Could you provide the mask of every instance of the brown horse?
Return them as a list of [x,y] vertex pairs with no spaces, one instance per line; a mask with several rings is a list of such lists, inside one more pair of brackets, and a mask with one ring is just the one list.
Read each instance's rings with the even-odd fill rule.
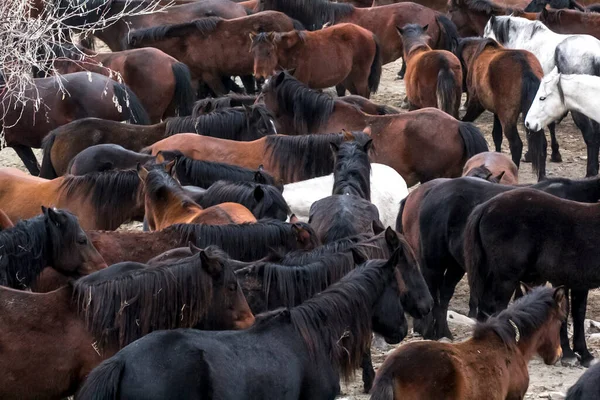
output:
[[572,10],[551,10],[543,9],[540,13],[538,19],[554,32],[562,34],[585,34],[593,36],[600,40],[600,14],[592,12],[584,12]]
[[195,95],[192,87],[189,69],[186,65],[157,49],[151,48],[136,49],[116,52],[97,53],[79,46],[77,51],[65,48],[60,51],[62,57],[55,59],[54,66],[61,74],[83,71],[89,71],[104,75],[123,82],[137,95],[141,103],[149,115],[151,122],[156,123],[167,117],[178,115],[190,115]]
[[488,21],[492,16],[503,15],[512,15],[536,19],[537,14],[533,13],[525,13],[522,9],[529,3],[515,5],[503,3],[504,5],[488,0],[449,0],[448,5],[448,13],[452,21],[456,26],[460,35],[463,37],[482,36],[486,25]]
[[[487,145],[479,130],[471,124],[461,122],[437,109],[427,108],[408,113],[382,116],[369,116],[368,120],[374,149],[372,161],[390,166],[403,176],[408,186],[440,177],[457,177],[461,175],[464,164],[473,155],[487,150]],[[345,139],[342,134],[329,134],[290,136],[273,135],[251,142],[237,142],[186,134],[179,134],[160,141],[143,151],[155,155],[160,151],[179,150],[186,156],[200,160],[224,162],[249,168],[262,164],[267,172],[286,183],[294,182],[328,174],[333,171],[333,161],[329,147],[331,142],[340,143]],[[433,153],[437,157],[430,157]]]
[[[54,77],[35,79],[34,86],[27,88],[23,94],[27,98],[33,99],[40,98],[41,102],[38,109],[32,100],[24,104],[16,102],[14,95],[9,92],[1,94],[0,103],[4,117],[2,123],[6,145],[14,149],[32,175],[39,175],[38,162],[31,148],[41,148],[43,138],[49,131],[74,120],[87,117],[95,117],[117,121],[128,120],[135,124],[149,124],[149,118],[138,98],[128,87],[99,74],[82,72]],[[57,79],[67,92],[62,93]]]
[[222,95],[228,93],[220,77],[227,76],[238,76],[251,75],[253,71],[253,57],[248,51],[252,42],[249,36],[251,32],[262,31],[289,32],[295,29],[294,21],[283,13],[269,12],[228,20],[217,17],[202,18],[194,21],[180,24],[156,26],[149,28],[133,31],[128,37],[129,47],[155,47],[174,57],[189,66],[193,79],[199,79],[206,83],[215,94]]
[[31,176],[15,168],[1,168],[0,173],[0,207],[12,221],[16,221],[33,217],[41,213],[41,206],[63,208],[78,216],[81,226],[85,229],[104,229],[113,230],[118,228],[121,224],[134,220],[141,220],[144,215],[143,190],[135,171],[109,171],[81,176],[65,176],[50,180]]
[[[259,78],[267,78],[282,69],[294,70],[293,77],[313,88],[318,89],[341,85],[352,93],[369,99],[371,93],[377,91],[381,73],[381,58],[377,39],[372,32],[353,24],[338,24],[315,32],[295,31],[280,33],[275,32],[251,34],[252,43],[250,49],[254,56],[254,77]],[[338,94],[343,96],[346,92],[340,88]]]
[[4,211],[0,209],[0,231],[8,229],[14,227],[12,220],[8,217]]
[[144,184],[145,194],[145,214],[150,230],[161,230],[170,225],[181,223],[196,223],[216,225],[256,222],[256,219],[250,210],[240,204],[227,202],[204,209],[191,199],[176,180],[169,175],[174,164],[174,161],[167,164],[164,169],[160,168],[154,168],[149,171],[144,167],[139,167],[138,172],[140,179]]
[[536,288],[498,315],[476,326],[473,337],[466,341],[454,344],[431,341],[413,342],[399,347],[386,360],[378,371],[372,393],[371,400],[430,399],[465,400],[488,399],[492,400],[523,399],[529,385],[528,363],[534,355],[539,354],[547,365],[554,365],[562,355],[559,337],[560,327],[566,316],[566,298],[564,289]]
[[[474,156],[467,161],[463,169],[463,176],[473,176],[482,178],[486,180],[495,179],[499,183],[507,185],[518,185],[518,168],[511,159],[502,153],[494,152],[484,152]],[[477,174],[477,172],[485,172],[484,176]]]
[[[3,373],[0,379],[0,397],[4,399],[59,399],[72,396],[91,370],[122,347],[153,330],[198,327],[202,329],[243,329],[253,324],[254,318],[242,293],[227,257],[213,247],[205,250],[194,250],[194,256],[164,265],[150,268],[144,264],[126,263],[114,265],[55,291],[45,294],[31,293],[0,287],[0,340],[1,348],[0,367]],[[46,367],[41,369],[34,366],[42,364]]]
[[445,50],[432,50],[428,44],[429,36],[425,33],[429,26],[422,27],[416,24],[409,24],[403,27],[397,27],[399,34],[402,38],[404,46],[404,61],[407,65],[405,77],[406,95],[412,110],[427,107],[436,107],[458,119],[462,92],[463,74],[460,61],[453,53]]
[[[501,152],[502,132],[507,137],[513,162],[519,167],[523,145],[518,132],[517,125],[520,114],[526,115],[533,101],[543,75],[542,67],[536,56],[525,50],[506,49],[492,39],[468,38],[460,40],[457,52],[466,73],[467,103],[467,110],[463,118],[464,121],[475,121],[486,109],[494,113],[494,127],[492,133],[496,151]],[[531,140],[529,144],[532,157],[534,171],[538,171],[538,179],[545,177],[546,141],[544,134],[534,136],[540,140]],[[554,144],[554,138],[552,160],[559,161],[558,143]],[[554,124],[549,129],[554,136]]]

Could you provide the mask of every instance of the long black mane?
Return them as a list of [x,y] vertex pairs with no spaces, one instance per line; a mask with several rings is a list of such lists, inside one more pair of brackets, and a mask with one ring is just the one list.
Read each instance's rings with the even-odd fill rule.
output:
[[64,177],[64,181],[60,184],[60,189],[66,197],[79,196],[89,198],[96,212],[97,220],[106,225],[105,229],[110,230],[118,228],[123,223],[128,222],[137,216],[133,214],[136,206],[142,204],[142,187],[136,171],[132,170],[109,170],[111,171],[96,172],[80,176],[68,175]]
[[192,116],[196,117],[196,116],[204,114],[220,109],[239,107],[246,105],[251,106],[256,102],[256,95],[247,95],[231,93],[224,96],[216,98],[208,98],[196,101],[192,111]]
[[260,11],[269,10],[279,11],[284,13],[290,17],[299,21],[310,30],[319,30],[328,22],[332,24],[337,23],[354,12],[355,8],[353,5],[346,3],[336,3],[325,0],[261,0],[259,3]]
[[145,189],[146,197],[151,199],[152,201],[161,202],[167,200],[167,194],[171,194],[183,202],[184,201],[191,203],[195,203],[193,200],[177,181],[162,168],[154,168],[149,170],[145,181]]
[[[145,264],[126,262],[116,264],[82,278],[73,283],[73,297],[77,307],[77,312],[84,320],[89,331],[96,339],[100,349],[108,348],[119,349],[155,330],[159,330],[194,327],[206,317],[213,298],[213,280],[202,265],[200,254],[196,254],[190,257],[151,268]],[[227,256],[221,251],[210,247],[203,251],[211,262],[227,263]]]
[[[334,181],[332,195],[354,195],[370,201],[370,181],[371,167],[368,154],[371,144],[367,135],[362,132],[358,133],[366,137],[360,137],[361,141],[347,141],[342,143],[337,150],[335,157],[336,161],[334,169]],[[367,139],[366,143],[363,141]]]
[[187,23],[164,25],[135,30],[131,32],[125,38],[125,48],[145,47],[146,43],[159,41],[170,38],[183,37],[196,33],[202,36],[206,36],[215,30],[223,18],[217,17],[204,17]]
[[275,220],[269,220],[256,223],[220,225],[216,226],[197,224],[177,224],[168,228],[176,231],[182,238],[181,243],[184,244],[190,242],[201,248],[217,244],[233,259],[241,261],[255,261],[267,256],[273,248],[282,247],[288,251],[299,248],[298,241],[299,228],[301,233],[309,236],[306,240],[310,241],[309,248],[316,248],[319,244],[315,232],[308,224],[302,223],[291,224]]
[[485,337],[487,333],[491,331],[498,335],[505,344],[509,347],[517,346],[515,329],[509,321],[512,321],[516,326],[519,332],[521,338],[529,337],[537,331],[544,323],[548,321],[549,315],[556,307],[556,302],[554,298],[554,288],[538,287],[516,301],[505,310],[499,313],[497,316],[489,318],[486,322],[477,324],[473,336],[476,339]]
[[[293,122],[294,134],[301,135],[311,133],[318,133],[320,127],[328,121],[334,109],[335,100],[327,94],[321,93],[311,89],[286,72],[283,79],[279,80],[276,76],[270,78],[268,82],[263,88],[265,95],[272,91],[276,97],[280,113],[293,118]],[[286,132],[286,134],[292,134],[292,132]]]

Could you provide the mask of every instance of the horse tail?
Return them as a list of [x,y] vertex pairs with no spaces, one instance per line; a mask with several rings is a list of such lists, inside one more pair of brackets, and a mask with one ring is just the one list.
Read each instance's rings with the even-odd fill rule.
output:
[[110,400],[118,398],[119,388],[122,375],[125,365],[123,360],[117,355],[103,362],[91,372],[78,392],[76,398],[83,400]]
[[44,137],[42,141],[43,157],[40,169],[40,173],[39,176],[46,179],[53,179],[58,177],[51,160],[51,151],[56,138],[56,132],[52,130],[49,134]]
[[470,297],[478,304],[483,294],[485,279],[488,274],[487,265],[480,233],[480,223],[486,208],[485,203],[476,207],[469,217],[464,232],[464,247],[465,269],[467,273],[470,289]]
[[190,71],[187,65],[181,62],[177,62],[172,65],[172,69],[175,80],[175,89],[172,101],[172,104],[176,110],[177,115],[182,116],[186,116],[191,114],[193,105],[195,98],[195,94],[192,88],[191,75]]
[[405,198],[401,200],[400,205],[399,211],[397,216],[395,230],[399,233],[403,233],[403,224],[402,222],[403,214],[407,198],[406,196]]
[[150,119],[139,99],[129,87],[116,81],[113,84],[114,93],[118,103],[122,110],[122,112],[126,117],[125,119],[132,124],[143,125],[150,125]]
[[489,151],[488,146],[481,132],[474,124],[467,122],[459,122],[459,133],[464,143],[465,153],[465,161],[477,154]]
[[436,21],[440,29],[441,33],[436,48],[439,49],[447,50],[453,53],[456,53],[456,51],[460,37],[456,26],[447,16],[440,14],[436,16]]
[[442,65],[438,74],[437,78],[436,95],[438,108],[450,115],[458,119],[458,110],[459,106],[457,103],[456,89],[457,83],[455,77],[451,70],[447,58],[441,58]]
[[394,400],[394,385],[393,378],[385,374],[380,375],[382,376],[377,377],[373,387],[371,391],[371,400]]
[[[521,112],[524,118],[525,118],[534,100],[540,85],[540,78],[535,75],[526,59],[522,56],[521,61],[523,69],[521,93]],[[531,158],[533,171],[539,175],[540,168],[546,160],[547,142],[544,130],[541,129],[536,132],[528,132],[528,146]]]
[[373,93],[377,91],[379,86],[382,70],[382,64],[381,51],[378,38],[374,33],[373,35],[373,39],[375,43],[375,53],[373,61],[371,65],[370,72],[368,79],[368,84],[370,92]]
[[377,105],[376,110],[377,108],[377,115],[387,115],[398,114],[401,112],[400,111],[392,107],[385,105]]

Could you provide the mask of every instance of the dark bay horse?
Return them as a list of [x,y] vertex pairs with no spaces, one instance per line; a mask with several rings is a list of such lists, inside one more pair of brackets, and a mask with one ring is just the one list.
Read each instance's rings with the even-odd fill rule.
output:
[[[14,94],[4,92],[0,100],[3,113],[3,127],[7,146],[12,147],[17,153],[31,174],[36,176],[40,173],[37,161],[31,148],[41,148],[42,140],[51,130],[75,120],[87,117],[96,117],[116,121],[128,121],[135,124],[149,124],[149,117],[135,94],[126,86],[99,74],[83,72],[53,77],[35,79],[35,86],[27,88],[24,93],[25,97],[35,99],[40,98],[41,102],[38,109],[31,100],[24,105],[15,102]],[[57,80],[59,79],[66,92],[62,93]]]
[[[440,177],[457,177],[461,175],[464,164],[473,155],[488,150],[486,142],[478,129],[469,123],[461,122],[437,109],[427,108],[407,113],[382,116],[368,116],[370,134],[376,151],[372,158],[373,162],[385,164],[395,169],[405,180],[408,186]],[[179,150],[185,155],[195,159],[209,161],[219,161],[252,169],[262,164],[265,170],[285,183],[289,183],[329,174],[333,171],[333,161],[330,154],[329,143],[334,140],[337,144],[343,142],[343,134],[328,134],[289,136],[273,135],[251,142],[238,142],[187,134],[178,134],[162,140],[145,149],[144,152],[155,155],[160,151]],[[445,155],[434,159],[429,158],[427,163],[421,162],[421,156],[425,157],[430,154]]]
[[251,75],[253,71],[253,57],[249,52],[251,41],[249,36],[251,32],[262,31],[289,32],[297,27],[291,19],[282,13],[268,12],[227,20],[217,17],[211,17],[203,18],[181,24],[155,26],[134,31],[127,38],[129,47],[155,47],[174,57],[189,66],[193,79],[198,79],[206,83],[213,92],[218,95],[223,95],[227,93],[221,78],[225,76],[242,76]]
[[60,52],[61,58],[57,58],[54,62],[54,67],[62,74],[84,71],[91,71],[123,82],[136,94],[153,123],[157,123],[166,117],[190,115],[195,95],[192,86],[190,73],[188,67],[174,58],[157,49],[151,48],[135,49],[116,52],[97,53],[79,46],[76,50],[66,49]]
[[[493,177],[500,183],[507,185],[518,185],[518,168],[510,158],[504,154],[495,152],[484,152],[474,156],[467,161],[463,169],[463,176],[473,176],[482,178],[488,180]],[[482,176],[476,173],[477,170],[484,170],[487,172]]]
[[318,246],[319,242],[310,225],[301,222],[289,223],[273,220],[247,224],[213,225],[189,224],[181,224],[172,226],[156,232],[122,231],[87,231],[90,239],[101,255],[106,259],[107,263],[115,263],[127,260],[138,262],[145,262],[161,253],[173,248],[185,246],[190,242],[199,247],[205,247],[211,245],[216,245],[225,251],[234,259],[242,261],[254,261],[266,257],[275,250],[285,252],[297,250],[311,250]]
[[483,318],[506,307],[519,281],[525,279],[535,282],[549,282],[555,285],[564,285],[571,293],[571,307],[574,333],[572,350],[568,340],[566,323],[561,336],[561,344],[565,358],[574,360],[577,352],[582,365],[589,366],[593,360],[585,341],[584,323],[588,291],[600,285],[596,264],[598,250],[594,240],[600,216],[600,207],[596,204],[585,204],[559,198],[530,189],[517,189],[497,196],[476,208],[469,218],[464,234],[464,257],[472,295],[478,306],[478,318]]
[[488,0],[449,0],[448,5],[448,13],[450,18],[457,28],[460,36],[467,37],[482,36],[484,31],[485,26],[492,16],[501,15],[512,15],[526,17],[536,19],[536,13],[525,13],[523,10],[526,4],[518,7],[511,5],[504,5]]
[[[293,76],[311,88],[322,89],[338,85],[348,89],[350,93],[369,98],[371,93],[377,92],[381,74],[381,58],[378,40],[372,32],[357,25],[344,23],[331,26],[314,32],[294,31],[281,33],[273,32],[252,34],[251,51],[254,57],[254,77],[259,78],[267,78],[282,70],[294,70]],[[339,87],[338,95],[343,96],[346,92]]]
[[171,225],[182,223],[191,224],[195,223],[216,225],[235,224],[256,222],[256,219],[250,210],[240,204],[231,202],[219,204],[205,209],[192,200],[177,181],[169,174],[174,162],[170,162],[164,168],[153,168],[148,171],[144,166],[138,167],[138,173],[144,187],[145,217],[151,230],[161,230]]
[[[143,264],[127,262],[111,266],[52,292],[43,294],[22,292],[0,287],[0,341],[3,350],[0,365],[4,373],[0,379],[0,397],[8,399],[34,398],[39,399],[59,399],[72,395],[94,367],[124,346],[153,330],[197,327],[203,329],[242,329],[251,325],[254,320],[227,258],[219,250],[209,248],[196,251],[191,257],[150,268]],[[48,367],[41,370],[33,366],[41,362]],[[28,311],[28,318],[23,320],[23,310]]]
[[584,12],[573,10],[551,10],[543,9],[540,13],[538,19],[554,32],[562,34],[588,34],[600,40],[600,14],[596,12]]
[[[432,315],[426,320],[414,326],[426,338],[438,339],[445,336],[451,338],[452,336],[447,324],[447,310],[456,286],[464,275],[466,268],[463,252],[465,227],[469,217],[474,208],[497,195],[517,188],[510,186],[491,184],[480,179],[468,178],[453,179],[438,179],[425,183],[409,194],[401,206],[398,218],[396,229],[404,234],[407,240],[416,253],[424,276],[435,302]],[[586,203],[597,203],[600,199],[600,179],[586,180],[573,180],[561,178],[547,179],[530,187],[558,197]],[[476,308],[474,301],[470,301],[470,316],[475,316]]]
[[593,365],[580,377],[574,385],[570,387],[567,393],[566,400],[592,400],[596,398],[600,395],[600,390],[599,386],[600,378],[600,365]]
[[84,150],[71,160],[67,168],[66,174],[73,175],[83,175],[111,170],[126,170],[135,169],[138,164],[143,164],[153,161],[155,157],[148,155],[135,152],[126,149],[121,146],[114,144],[100,144],[88,148]]
[[18,289],[26,289],[32,286],[44,268],[50,266],[61,273],[74,277],[85,275],[106,267],[106,263],[80,227],[76,217],[66,211],[42,207],[42,215],[26,220],[21,221],[12,227],[4,227],[0,232],[0,285]]
[[14,168],[2,168],[0,172],[0,185],[3,189],[0,193],[0,208],[14,221],[33,217],[40,214],[40,206],[63,208],[75,214],[79,219],[81,226],[85,229],[100,229],[113,230],[118,228],[121,224],[135,220],[141,220],[144,215],[143,188],[135,171],[109,171],[81,176],[65,176],[50,180],[32,176]]
[[[78,394],[78,399],[85,400],[100,396],[114,396],[156,398],[184,395],[191,399],[202,399],[209,387],[214,395],[224,399],[326,399],[332,399],[340,393],[340,378],[349,379],[360,365],[364,352],[370,345],[373,331],[380,333],[389,343],[399,343],[407,327],[400,324],[403,319],[395,266],[399,251],[388,260],[374,260],[350,272],[338,282],[299,306],[282,309],[260,315],[254,326],[247,330],[232,334],[227,332],[215,333],[186,330],[150,334],[118,353],[94,370]],[[157,368],[156,359],[161,359],[162,373]],[[198,386],[197,373],[205,378]],[[198,354],[189,353],[195,348]],[[327,329],[319,329],[326,323]],[[183,392],[175,393],[180,387]],[[190,371],[198,371],[190,376]]]
[[405,81],[407,98],[410,104],[409,109],[416,109],[428,107],[436,107],[457,118],[461,101],[463,78],[463,73],[460,62],[454,54],[446,50],[432,50],[429,45],[428,26],[422,26],[415,24],[409,24],[402,27],[397,27],[399,34],[402,38],[404,50],[404,60],[406,67]]
[[[507,49],[491,39],[467,38],[460,41],[457,52],[464,68],[467,93],[467,111],[463,117],[463,121],[475,121],[486,109],[494,113],[494,125],[492,133],[496,151],[501,153],[502,133],[507,137],[510,147],[512,159],[516,166],[520,166],[523,144],[518,132],[517,125],[520,115],[526,115],[534,99],[544,73],[541,65],[535,55],[525,50]],[[546,143],[545,134],[531,134],[529,145],[533,168],[537,173],[539,181],[545,177]],[[549,127],[552,138],[552,160],[557,162],[562,161],[554,133],[554,124]]]
[[375,400],[426,399],[485,399],[498,400],[523,398],[529,386],[528,362],[538,353],[547,365],[554,365],[560,358],[562,353],[559,344],[560,327],[566,316],[567,302],[564,289],[537,288],[485,323],[478,324],[471,339],[455,344],[430,341],[413,342],[399,347],[386,360],[378,371],[371,398]]

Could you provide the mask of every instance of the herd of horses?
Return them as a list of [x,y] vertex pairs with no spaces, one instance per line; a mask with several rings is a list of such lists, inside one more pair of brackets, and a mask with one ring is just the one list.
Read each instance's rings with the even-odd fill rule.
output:
[[[423,0],[419,2],[296,0],[177,0],[162,12],[125,17],[69,44],[56,45],[53,66],[61,75],[36,78],[29,95],[40,97],[40,104],[20,104],[9,90],[0,85],[4,139],[16,152],[29,172],[0,167],[0,371],[0,399],[158,399],[334,399],[360,367],[365,391],[374,399],[523,399],[529,385],[528,361],[538,354],[546,364],[578,362],[587,368],[595,361],[586,344],[584,324],[589,290],[600,287],[595,237],[600,231],[598,156],[600,148],[600,101],[600,16],[597,5],[568,0],[512,0],[499,5],[489,0]],[[454,338],[446,319],[451,298],[466,272],[469,286],[469,316],[479,320],[466,342],[418,341],[398,346],[375,373],[370,355],[373,333],[396,345],[408,335],[407,313],[416,332],[426,339]],[[551,162],[562,162],[556,131],[569,111],[587,146],[587,179],[546,178],[547,127],[551,138]],[[383,66],[401,58],[407,111],[368,100],[380,85]],[[84,22],[124,11],[132,4],[118,0],[88,0],[93,11],[70,21],[73,39]],[[566,397],[571,400],[598,398],[600,367],[590,367]],[[482,131],[472,123],[487,110],[493,114],[492,138],[496,152],[490,152]],[[539,183],[520,184],[518,171],[522,157],[533,166]],[[27,18],[43,18],[48,3],[33,1]],[[95,52],[94,39],[102,40],[112,51]],[[503,134],[509,142],[510,157],[501,153]],[[143,223],[143,231],[121,226],[136,221]],[[566,325],[569,313],[573,322],[572,346]],[[31,148],[43,148],[41,166]],[[523,120],[526,138],[518,133]],[[336,96],[322,90],[335,87]]]

